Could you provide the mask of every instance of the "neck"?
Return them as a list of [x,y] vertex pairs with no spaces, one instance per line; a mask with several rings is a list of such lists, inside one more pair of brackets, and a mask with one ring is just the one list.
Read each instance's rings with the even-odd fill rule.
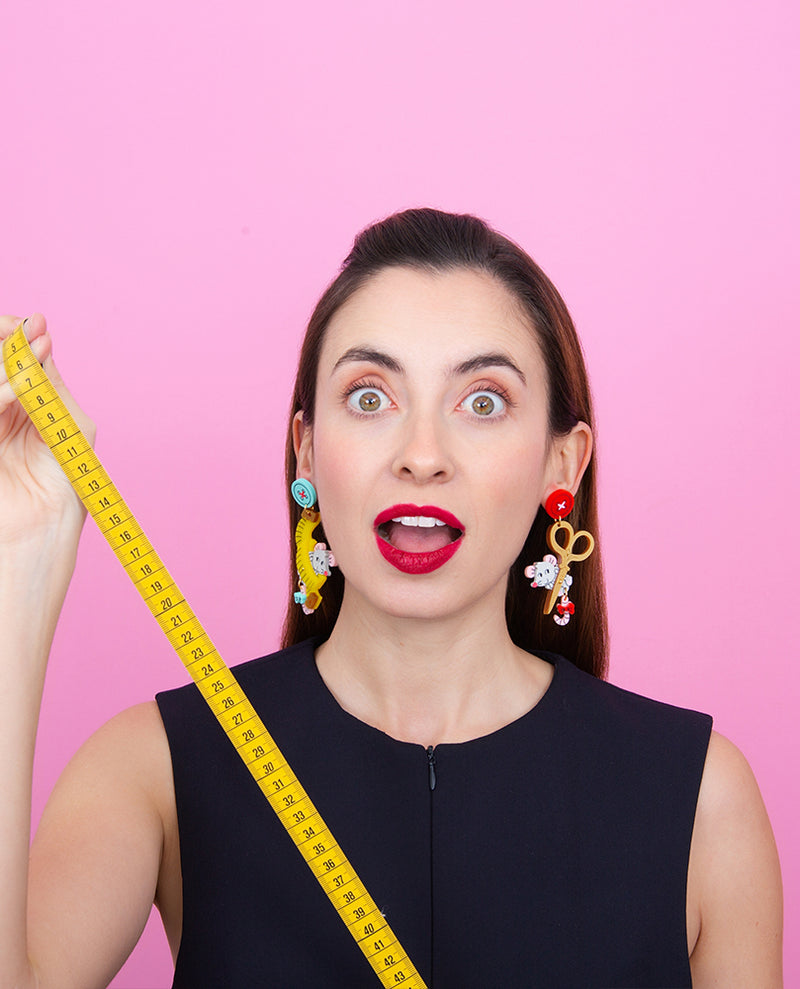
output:
[[319,673],[340,705],[352,715],[397,739],[427,746],[445,742],[460,742],[485,735],[521,717],[537,703],[552,679],[552,666],[514,646],[507,631],[503,608],[480,606],[465,614],[439,619],[399,618],[364,607],[362,602],[347,601],[347,593],[331,638],[316,651]]

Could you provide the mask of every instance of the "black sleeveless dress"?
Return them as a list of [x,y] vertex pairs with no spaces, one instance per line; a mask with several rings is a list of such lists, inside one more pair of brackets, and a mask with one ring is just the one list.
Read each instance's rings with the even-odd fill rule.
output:
[[[492,734],[462,744],[441,744],[431,753],[419,745],[397,741],[342,711],[317,672],[311,641],[237,667],[235,675],[430,989],[576,989],[691,986],[686,933],[686,874],[696,803],[711,726],[708,716],[654,702],[584,674],[559,656],[543,655],[555,668],[553,681],[541,701],[528,714]],[[192,683],[157,695],[172,754],[183,878],[183,932],[173,989],[375,989],[379,982]]]

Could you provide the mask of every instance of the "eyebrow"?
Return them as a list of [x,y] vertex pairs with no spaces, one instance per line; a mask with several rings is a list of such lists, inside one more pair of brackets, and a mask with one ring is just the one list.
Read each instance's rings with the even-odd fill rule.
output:
[[[523,385],[527,384],[525,374],[510,357],[500,352],[488,352],[472,356],[447,370],[448,377],[470,374],[491,367],[505,367],[515,373],[520,379]],[[398,374],[406,374],[403,365],[395,358],[384,352],[367,347],[354,347],[349,349],[339,358],[334,366],[333,371],[348,363],[364,362],[371,363]]]
[[386,353],[367,347],[354,347],[347,350],[337,361],[333,368],[334,372],[341,366],[349,363],[362,362],[371,363],[399,374],[404,374],[404,369],[400,362]]
[[501,352],[491,352],[489,353],[479,354],[462,362],[453,368],[450,373],[454,375],[465,375],[491,367],[505,367],[514,372],[521,380],[522,384],[526,385],[526,378],[523,372],[511,358]]

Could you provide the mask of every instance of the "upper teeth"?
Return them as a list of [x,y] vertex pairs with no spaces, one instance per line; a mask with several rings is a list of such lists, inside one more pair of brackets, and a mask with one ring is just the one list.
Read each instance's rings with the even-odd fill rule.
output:
[[432,517],[422,516],[413,517],[409,516],[392,518],[392,521],[406,526],[425,527],[443,526],[447,524],[440,519]]

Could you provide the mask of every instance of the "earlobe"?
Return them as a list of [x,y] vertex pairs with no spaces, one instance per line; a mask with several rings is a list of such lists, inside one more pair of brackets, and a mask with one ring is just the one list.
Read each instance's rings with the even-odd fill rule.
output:
[[293,418],[292,427],[293,444],[297,463],[297,476],[311,480],[313,479],[313,433],[311,425],[306,423],[302,411],[298,411]]
[[579,422],[569,433],[554,440],[551,458],[550,485],[547,490],[548,495],[552,490],[560,488],[568,490],[574,495],[578,488],[584,473],[591,459],[593,447],[593,436],[590,428],[585,422]]

